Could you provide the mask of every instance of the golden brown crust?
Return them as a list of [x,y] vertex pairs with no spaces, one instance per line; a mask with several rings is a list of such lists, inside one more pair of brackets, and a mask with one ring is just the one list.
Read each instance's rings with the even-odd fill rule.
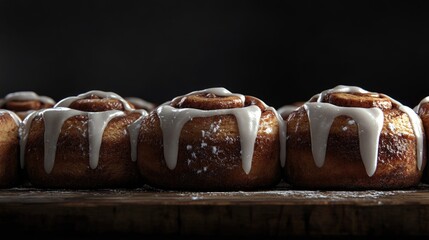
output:
[[10,115],[6,113],[2,113],[0,116],[0,187],[10,187],[18,184],[20,180],[20,173],[18,156],[19,153],[18,126],[14,119]]
[[[44,136],[45,128],[44,119],[38,116],[33,119],[29,132],[28,138],[25,151],[25,167],[29,179],[32,185],[39,187],[56,188],[100,188],[123,187],[134,187],[140,184],[141,180],[136,163],[131,160],[131,146],[129,134],[126,127],[140,117],[140,113],[125,112],[125,116],[115,117],[106,126],[102,139],[98,164],[95,169],[91,169],[89,162],[88,117],[85,114],[72,117],[66,120],[63,125],[57,143],[56,157],[52,171],[48,174],[44,168]],[[109,98],[104,101],[97,100],[90,104],[86,101],[83,103],[73,104],[76,109],[82,107],[88,110],[88,106],[92,105],[97,110],[104,108],[99,106],[101,102],[105,102],[110,103]]]
[[[149,185],[156,187],[168,189],[218,191],[216,190],[239,190],[265,188],[275,186],[281,179],[281,169],[279,157],[279,128],[277,119],[272,110],[265,110],[265,105],[258,99],[248,96],[244,103],[248,105],[256,105],[263,109],[254,150],[251,171],[247,175],[242,166],[241,150],[238,126],[234,115],[218,115],[210,117],[196,117],[184,124],[180,135],[177,165],[172,171],[167,167],[164,159],[163,138],[159,118],[156,111],[152,111],[148,117],[143,120],[138,142],[138,164],[142,176]],[[207,110],[226,108],[243,107],[243,103],[236,97],[220,97],[210,94],[209,96],[201,95],[175,99],[171,104],[177,107],[189,107]],[[203,98],[202,102],[198,98]]]
[[[285,171],[285,180],[292,185],[299,188],[324,189],[397,189],[415,186],[421,181],[422,171],[418,169],[416,152],[417,141],[408,115],[402,111],[384,95],[380,95],[344,93],[330,93],[323,99],[335,105],[344,106],[362,107],[366,108],[377,107],[383,110],[384,122],[379,141],[377,166],[374,175],[369,177],[365,169],[360,153],[358,130],[356,124],[349,124],[352,119],[346,116],[338,116],[332,124],[329,134],[324,165],[320,168],[316,166],[312,154],[309,122],[306,110],[302,107],[290,114],[287,120],[287,152]],[[424,153],[423,168],[426,163],[426,158]],[[342,130],[344,126],[348,127],[347,131]],[[426,153],[426,146],[423,151]]]

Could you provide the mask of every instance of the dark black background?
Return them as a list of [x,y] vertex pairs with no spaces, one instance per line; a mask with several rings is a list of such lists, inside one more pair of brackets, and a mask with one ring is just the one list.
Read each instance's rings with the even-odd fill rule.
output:
[[204,88],[222,86],[233,92],[257,96],[271,106],[278,107],[296,101],[306,100],[316,93],[340,84],[360,86],[367,90],[384,93],[412,107],[428,95],[429,19],[429,2],[351,1],[177,1],[164,0],[132,1],[19,1],[0,1],[0,96],[15,91],[29,90],[52,97],[56,100],[95,89],[115,92],[123,96],[134,96],[158,103],[168,100],[175,96]]

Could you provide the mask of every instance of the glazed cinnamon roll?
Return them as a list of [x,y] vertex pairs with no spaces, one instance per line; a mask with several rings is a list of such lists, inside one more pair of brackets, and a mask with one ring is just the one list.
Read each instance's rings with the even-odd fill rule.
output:
[[300,188],[325,189],[396,189],[412,187],[419,184],[426,164],[426,153],[425,136],[421,120],[413,110],[384,94],[367,91],[358,87],[341,85],[332,89],[328,89],[316,95],[297,110],[291,113],[287,121],[287,155],[285,169],[285,180],[293,186]]
[[234,94],[223,88],[210,88],[180,96],[159,106],[142,121],[138,144],[138,165],[142,176],[149,185],[159,188],[182,190],[205,190],[209,191],[226,190],[237,190],[266,188],[274,186],[281,180],[281,161],[285,156],[285,126],[281,118],[275,110],[256,97],[239,94]]
[[0,110],[0,174],[0,188],[11,187],[19,184],[21,180],[21,175],[19,165],[19,127],[21,120],[18,115],[11,111],[7,110]]
[[9,93],[2,99],[0,99],[0,108],[9,110],[15,112],[22,120],[33,111],[43,109],[49,108],[54,106],[55,102],[52,98],[45,96],[40,96],[34,92],[30,91],[19,91],[17,92]]
[[28,116],[23,122],[21,132],[21,164],[25,169],[31,184],[38,187],[53,188],[95,188],[132,187],[140,184],[140,177],[136,162],[136,144],[140,122],[148,113],[143,110],[135,110],[120,96],[112,92],[90,91],[79,95],[66,98],[58,102],[53,108],[37,111]]

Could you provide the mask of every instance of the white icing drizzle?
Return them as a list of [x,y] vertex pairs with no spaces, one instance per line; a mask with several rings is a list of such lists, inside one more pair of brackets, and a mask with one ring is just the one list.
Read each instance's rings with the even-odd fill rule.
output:
[[[125,108],[129,108],[133,112],[141,113],[141,117],[134,121],[140,123],[143,117],[147,116],[147,112],[144,110],[133,110],[126,101],[118,95],[113,93],[106,93],[99,91],[91,91],[85,94],[82,94],[76,97],[69,97],[60,102],[53,108],[36,111],[27,116],[21,125],[20,132],[21,137],[20,142],[20,158],[21,168],[24,168],[25,150],[29,132],[33,120],[36,116],[43,117],[45,126],[44,141],[44,169],[48,174],[53,170],[56,155],[57,143],[63,125],[66,120],[74,116],[87,116],[88,120],[89,159],[89,164],[92,170],[98,167],[99,153],[105,128],[112,119],[121,116],[125,116],[125,112],[118,110],[112,110],[100,112],[86,112],[68,108],[67,106],[77,99],[81,99],[93,94],[102,97],[110,98],[111,97],[119,100],[123,103]],[[137,140],[132,140],[137,138],[139,128],[136,127],[136,129],[128,128],[131,140],[131,148],[136,152],[136,148]]]
[[8,102],[13,101],[24,101],[33,100],[38,101],[49,104],[55,104],[55,102],[52,98],[45,96],[40,96],[34,92],[30,91],[20,91],[18,92],[10,93],[5,96],[5,98],[0,100],[0,106],[2,106]]
[[[160,122],[163,135],[164,155],[167,167],[172,170],[176,167],[177,163],[178,145],[181,131],[185,123],[196,117],[209,117],[217,115],[234,115],[237,120],[240,137],[242,163],[242,167],[246,174],[249,174],[251,170],[254,148],[262,112],[260,108],[255,105],[239,108],[226,109],[208,110],[204,110],[189,108],[178,109],[168,105],[169,101],[156,108]],[[286,125],[282,118],[274,108],[268,107],[262,100],[261,102],[264,106],[275,113],[279,124],[280,146],[280,157],[282,165],[284,165],[286,154]],[[224,88],[218,88],[210,88],[192,92],[174,99],[173,100],[195,94],[212,93],[218,96],[238,96],[244,105],[245,96],[241,94],[234,94]]]
[[87,113],[88,117],[88,129],[89,147],[89,151],[90,167],[94,169],[98,166],[99,153],[103,134],[105,128],[110,121],[112,119],[116,117],[123,116],[126,114],[122,111],[116,110],[109,110],[111,111],[99,112],[91,112]]
[[136,107],[150,110],[155,108],[155,104],[152,103],[144,100],[140,98],[134,97],[128,97],[124,99],[126,100],[136,106]]
[[51,109],[39,112],[39,114],[43,117],[45,126],[44,141],[44,166],[45,172],[49,174],[52,170],[54,165],[56,153],[57,145],[57,141],[64,121],[71,117],[81,114],[83,112],[67,108],[57,108],[55,109]]
[[[334,118],[341,115],[346,115],[354,119],[358,127],[358,130],[361,156],[368,176],[372,176],[376,171],[378,151],[378,143],[380,134],[383,126],[384,118],[382,110],[378,108],[339,107],[332,104],[321,102],[326,94],[334,92],[348,92],[371,93],[361,88],[352,86],[338,85],[337,87],[326,90],[317,95],[317,102],[306,102],[304,106],[310,122],[312,149],[313,156],[315,163],[318,167],[322,167],[325,160],[326,148],[329,131]],[[421,121],[416,113],[417,107],[414,110],[387,96],[399,109],[408,115],[416,138],[417,166],[421,171],[423,154],[423,129]],[[426,100],[429,101],[429,96]]]
[[139,112],[140,112],[141,116],[135,121],[128,126],[127,129],[129,133],[130,138],[131,150],[131,159],[134,163],[137,159],[137,147],[138,141],[139,131],[141,127],[142,122],[145,118],[148,115],[146,111],[142,110],[143,111],[135,110]]
[[329,103],[317,102],[304,103],[304,107],[307,112],[310,124],[312,149],[313,156],[316,166],[321,167],[323,166],[325,159],[326,149],[329,132],[332,124],[335,118],[342,115],[347,115],[354,119],[358,127],[360,150],[361,156],[368,176],[372,176],[376,170],[377,162],[379,136],[382,130],[384,118],[382,110],[378,108],[339,107]]
[[117,94],[113,92],[106,92],[98,90],[93,90],[76,96],[68,97],[58,102],[54,107],[69,107],[71,103],[75,102],[77,100],[84,99],[90,97],[91,95],[95,95],[99,97],[104,98],[116,99],[120,101],[123,105],[125,110],[128,111],[132,111],[134,110],[129,104],[127,101]]
[[267,110],[270,110],[275,113],[277,119],[279,124],[279,129],[280,149],[280,158],[281,166],[283,167],[285,166],[286,156],[286,148],[287,128],[287,122],[283,120],[283,119],[279,112],[277,111],[272,107],[268,107]]

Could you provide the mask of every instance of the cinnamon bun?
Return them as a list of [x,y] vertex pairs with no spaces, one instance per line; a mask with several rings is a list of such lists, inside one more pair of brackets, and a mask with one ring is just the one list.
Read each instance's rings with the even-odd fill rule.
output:
[[32,185],[37,187],[54,188],[96,188],[129,187],[137,186],[141,180],[136,163],[136,147],[139,125],[140,121],[148,114],[143,110],[136,110],[130,106],[126,100],[114,93],[93,90],[76,96],[66,98],[58,102],[53,108],[36,111],[27,117],[22,124],[21,135],[21,165],[25,170]]
[[255,97],[232,93],[226,89],[220,87],[196,91],[177,97],[159,106],[154,110],[142,121],[138,144],[138,166],[142,176],[149,185],[158,188],[195,191],[240,190],[274,187],[281,179],[281,162],[285,157],[285,129],[284,122],[274,108],[268,106],[261,100]]
[[22,120],[33,111],[43,109],[49,108],[54,106],[55,102],[52,98],[45,96],[40,96],[32,91],[19,91],[17,92],[9,93],[2,99],[0,99],[0,108],[9,110],[15,112]]
[[340,85],[334,88],[326,90],[316,95],[297,110],[291,113],[287,120],[287,153],[285,169],[285,181],[294,186],[300,188],[325,189],[396,189],[412,187],[419,184],[426,164],[426,153],[425,136],[421,120],[413,110],[384,94],[367,91],[358,87]]

